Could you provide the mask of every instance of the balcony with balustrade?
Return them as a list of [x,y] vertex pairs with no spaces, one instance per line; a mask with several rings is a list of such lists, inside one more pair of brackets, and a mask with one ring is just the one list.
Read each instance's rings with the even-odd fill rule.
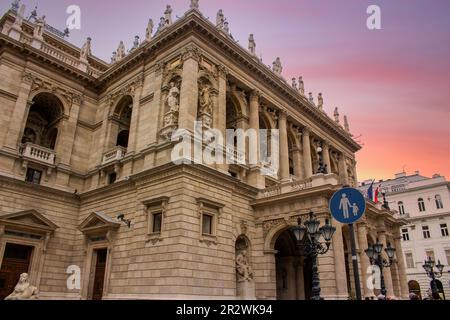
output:
[[56,154],[54,150],[46,148],[45,147],[30,143],[26,143],[21,145],[19,150],[22,157],[27,160],[36,161],[43,164],[52,166],[55,164]]
[[125,156],[127,151],[127,149],[121,146],[116,146],[115,148],[105,153],[103,157],[102,164],[103,165],[109,164],[114,162],[122,160]]

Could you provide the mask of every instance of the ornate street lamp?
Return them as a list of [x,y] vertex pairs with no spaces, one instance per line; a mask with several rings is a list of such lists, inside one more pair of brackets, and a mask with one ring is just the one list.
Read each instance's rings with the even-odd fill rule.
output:
[[[309,214],[309,219],[302,224],[301,218],[298,218],[298,226],[293,227],[292,230],[297,240],[297,244],[301,250],[301,255],[310,256],[312,261],[312,295],[311,300],[323,300],[320,296],[320,280],[318,272],[317,257],[320,254],[325,254],[329,249],[331,244],[331,240],[336,228],[331,225],[328,219],[325,220],[325,224],[320,228],[320,222],[316,219],[315,214],[311,211]],[[319,241],[322,237],[326,241],[324,242]],[[305,235],[307,236],[305,240]]]
[[[424,262],[424,265],[422,266],[426,272],[428,277],[432,278],[431,284],[431,288],[433,297],[433,299],[435,295],[439,293],[436,282],[436,279],[441,277],[443,272],[444,265],[441,264],[440,260],[438,260],[438,264],[435,265],[435,261],[429,256]],[[435,266],[437,268],[437,272],[433,271]]]
[[382,245],[377,238],[377,242],[373,245],[368,247],[365,251],[369,259],[371,264],[379,267],[380,271],[380,278],[381,294],[386,296],[386,291],[383,273],[383,269],[391,266],[394,261],[395,250],[389,242],[386,249],[384,249],[389,260],[384,259],[382,255],[383,247],[383,243]]

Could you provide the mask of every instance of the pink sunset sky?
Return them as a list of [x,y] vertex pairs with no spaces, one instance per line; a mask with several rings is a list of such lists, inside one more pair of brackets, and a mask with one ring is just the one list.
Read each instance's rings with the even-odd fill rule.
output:
[[[364,148],[357,155],[359,180],[371,178],[380,179],[390,178],[405,168],[408,173],[418,170],[425,175],[440,173],[450,179],[450,108],[450,0],[389,0],[384,1],[348,0],[200,0],[200,8],[203,14],[214,22],[218,9],[223,9],[234,38],[246,48],[249,33],[255,34],[258,56],[262,56],[264,64],[271,64],[277,56],[281,57],[284,77],[289,79],[303,75],[307,92],[324,93],[325,110],[331,115],[335,107],[339,107],[340,113],[349,117],[351,131]],[[86,37],[92,37],[93,54],[109,62],[111,54],[121,39],[129,50],[136,34],[144,38],[147,21],[151,17],[157,24],[168,3],[173,7],[173,17],[182,16],[189,7],[189,0],[167,0],[163,1],[137,0],[122,1],[92,0],[22,0],[27,6],[27,15],[37,3],[39,16],[45,14],[47,23],[62,30],[65,26],[67,17],[66,8],[73,4],[80,6],[82,15],[81,30],[72,30],[69,41],[81,47]],[[382,29],[370,31],[366,28],[367,7],[373,4],[381,6]],[[0,12],[6,12],[11,1],[1,0]]]

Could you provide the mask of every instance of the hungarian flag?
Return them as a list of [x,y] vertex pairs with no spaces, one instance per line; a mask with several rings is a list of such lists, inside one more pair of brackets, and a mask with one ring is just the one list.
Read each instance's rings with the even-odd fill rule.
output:
[[380,202],[379,201],[379,195],[381,195],[381,185],[379,185],[376,189],[374,193],[373,200],[376,203]]

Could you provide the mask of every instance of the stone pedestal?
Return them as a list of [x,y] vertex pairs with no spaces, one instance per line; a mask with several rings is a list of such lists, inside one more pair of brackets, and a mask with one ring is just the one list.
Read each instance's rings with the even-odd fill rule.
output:
[[9,31],[9,37],[17,41],[20,41],[21,35],[22,34],[22,30],[21,26],[19,26],[15,24],[13,24],[13,25]]
[[160,134],[161,138],[165,140],[170,140],[174,131],[177,130],[178,126],[178,112],[174,111],[168,111],[164,116],[164,127],[161,129]]
[[43,38],[33,38],[32,43],[31,41],[31,45],[33,48],[40,49],[42,48]]
[[87,72],[88,68],[88,61],[84,59],[80,59],[80,61],[78,65],[78,69],[84,72]]
[[245,300],[254,300],[256,299],[255,290],[255,285],[254,281],[243,281],[237,283],[237,295],[240,299]]

